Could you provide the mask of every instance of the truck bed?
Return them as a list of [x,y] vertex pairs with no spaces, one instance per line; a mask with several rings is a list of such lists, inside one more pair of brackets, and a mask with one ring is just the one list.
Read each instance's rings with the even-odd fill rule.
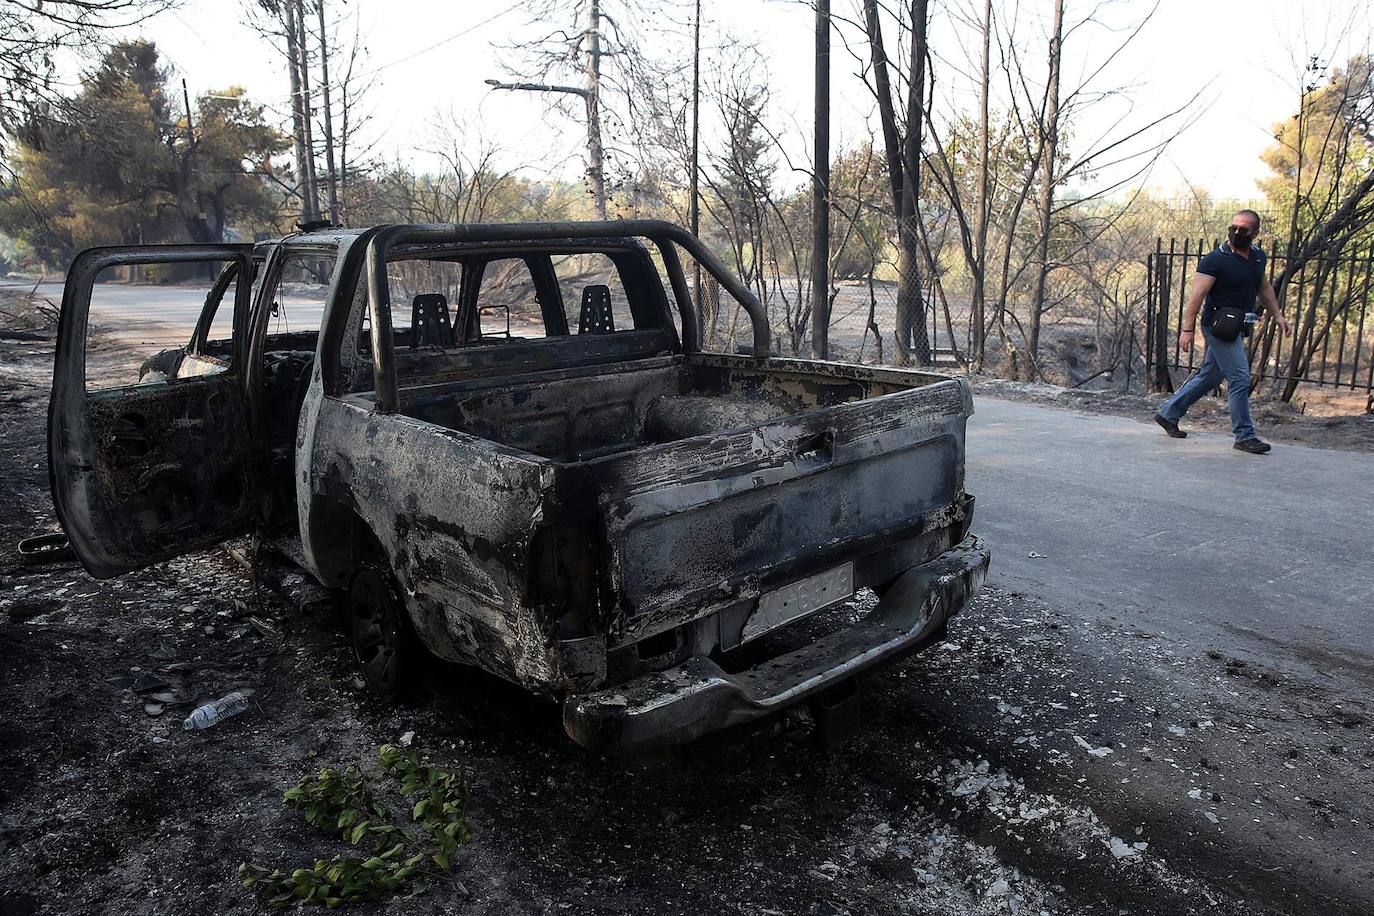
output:
[[576,464],[649,446],[753,426],[809,411],[876,398],[952,380],[936,374],[788,360],[771,360],[766,371],[747,358],[710,354],[663,356],[606,365],[527,373],[521,376],[465,380],[408,389],[403,394],[401,412],[416,419],[483,438],[562,464]]
[[860,585],[875,585],[950,548],[965,536],[969,511],[963,488],[963,438],[972,402],[966,382],[930,374],[775,359],[762,366],[748,358],[701,354],[658,357],[599,367],[542,372],[491,382],[470,380],[407,390],[401,412],[417,419],[491,440],[551,462],[565,481],[593,491],[610,608],[606,628],[612,645],[627,645],[719,611],[718,645],[723,649],[742,642],[744,622],[762,594],[832,567],[858,562]]

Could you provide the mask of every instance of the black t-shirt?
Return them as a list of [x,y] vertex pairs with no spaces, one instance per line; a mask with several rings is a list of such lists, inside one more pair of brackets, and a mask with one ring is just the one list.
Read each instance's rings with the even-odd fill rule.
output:
[[1200,259],[1197,271],[1214,278],[1214,282],[1206,296],[1201,318],[1204,325],[1209,327],[1215,310],[1218,306],[1231,306],[1239,308],[1242,312],[1259,311],[1255,306],[1260,285],[1264,280],[1267,255],[1257,246],[1251,245],[1248,258],[1236,254],[1228,243],[1224,243]]

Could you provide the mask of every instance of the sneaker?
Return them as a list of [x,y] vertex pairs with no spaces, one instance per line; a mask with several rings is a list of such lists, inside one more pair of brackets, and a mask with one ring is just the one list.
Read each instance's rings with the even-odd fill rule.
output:
[[1253,454],[1264,454],[1270,451],[1273,446],[1256,438],[1252,437],[1244,440],[1238,441],[1234,444],[1233,448]]
[[1154,419],[1165,431],[1170,437],[1177,438],[1187,438],[1187,433],[1179,428],[1176,422],[1168,419],[1161,414],[1154,415]]

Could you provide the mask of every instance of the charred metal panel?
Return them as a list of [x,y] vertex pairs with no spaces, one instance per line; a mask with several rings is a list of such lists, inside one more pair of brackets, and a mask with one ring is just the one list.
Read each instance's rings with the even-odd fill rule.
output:
[[574,461],[588,454],[599,454],[637,446],[652,403],[666,393],[679,390],[681,370],[674,360],[649,360],[646,367],[612,373],[545,373],[511,378],[503,385],[455,386],[416,396],[407,392],[400,412],[448,428],[461,430],[538,455],[561,461]]
[[963,494],[963,435],[971,405],[966,382],[950,381],[915,391],[804,413],[749,429],[646,448],[592,462],[607,530],[611,582],[620,602],[611,633],[613,642],[637,639],[742,598],[757,597],[770,583],[855,556],[879,543],[910,536],[926,527],[925,517],[959,503]]
[[[89,249],[75,258],[65,282],[49,411],[49,481],[57,515],[79,559],[93,576],[109,577],[207,546],[246,530],[252,521],[254,503],[249,465],[251,417],[240,373],[234,371],[87,393],[85,367],[88,316],[93,283],[102,270],[118,265],[216,261],[236,261],[245,276],[251,245],[192,245]],[[235,286],[234,309],[235,329],[242,329],[251,293],[246,282]],[[242,361],[241,332],[234,336],[234,360]]]
[[647,443],[662,443],[759,425],[797,411],[797,405],[789,407],[761,399],[737,400],[697,395],[659,397],[653,401],[645,421],[644,438]]
[[60,419],[54,442],[69,454],[97,455],[96,460],[65,460],[63,528],[82,546],[81,558],[93,575],[102,576],[150,564],[219,542],[231,534],[248,530],[256,506],[249,470],[250,437],[242,404],[237,400],[236,378],[222,374],[88,393],[84,417]]
[[771,659],[767,665],[732,674],[706,655],[695,655],[679,665],[644,675],[605,690],[568,697],[564,705],[564,729],[583,746],[616,753],[637,752],[684,743],[711,731],[754,720],[937,640],[950,616],[958,612],[984,581],[990,560],[988,549],[972,536],[933,559],[903,573],[884,594],[873,612],[858,624],[823,635],[805,645]]
[[790,383],[798,387],[833,384],[837,379],[861,383],[865,398],[949,380],[950,376],[923,370],[900,369],[843,363],[781,358],[775,357],[762,364],[750,358],[717,353],[700,353],[687,356],[688,365],[701,370],[713,370],[725,376],[735,385],[747,384],[750,379],[761,389],[784,388]]
[[390,561],[418,634],[441,657],[478,666],[534,690],[554,690],[559,682],[560,653],[553,633],[557,623],[527,601],[531,538],[542,517],[554,483],[553,465],[498,444],[400,415],[377,415],[363,400],[324,398],[319,403],[308,460],[314,492],[347,501],[381,544]]

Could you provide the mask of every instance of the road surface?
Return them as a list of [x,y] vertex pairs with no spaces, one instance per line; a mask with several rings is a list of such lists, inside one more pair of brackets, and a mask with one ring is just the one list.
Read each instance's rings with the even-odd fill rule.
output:
[[[93,321],[116,333],[129,343],[157,349],[185,345],[204,307],[208,285],[192,283],[168,285],[113,283],[100,283],[93,288],[90,308]],[[288,319],[277,318],[273,331],[318,328],[323,310],[305,301],[293,302]],[[39,283],[36,292],[56,305],[61,303],[63,283],[56,280]],[[210,339],[228,337],[230,309],[222,309],[217,312]],[[34,282],[0,278],[0,289],[28,291],[34,289]]]
[[1230,435],[1195,431],[1185,440],[1170,439],[1152,423],[978,397],[968,436],[968,490],[978,497],[975,528],[995,550],[992,580],[1083,614],[1115,616],[1141,627],[1239,647],[1324,676],[1341,674],[1374,690],[1374,462],[1368,454],[1279,445],[1266,457],[1233,451]]

